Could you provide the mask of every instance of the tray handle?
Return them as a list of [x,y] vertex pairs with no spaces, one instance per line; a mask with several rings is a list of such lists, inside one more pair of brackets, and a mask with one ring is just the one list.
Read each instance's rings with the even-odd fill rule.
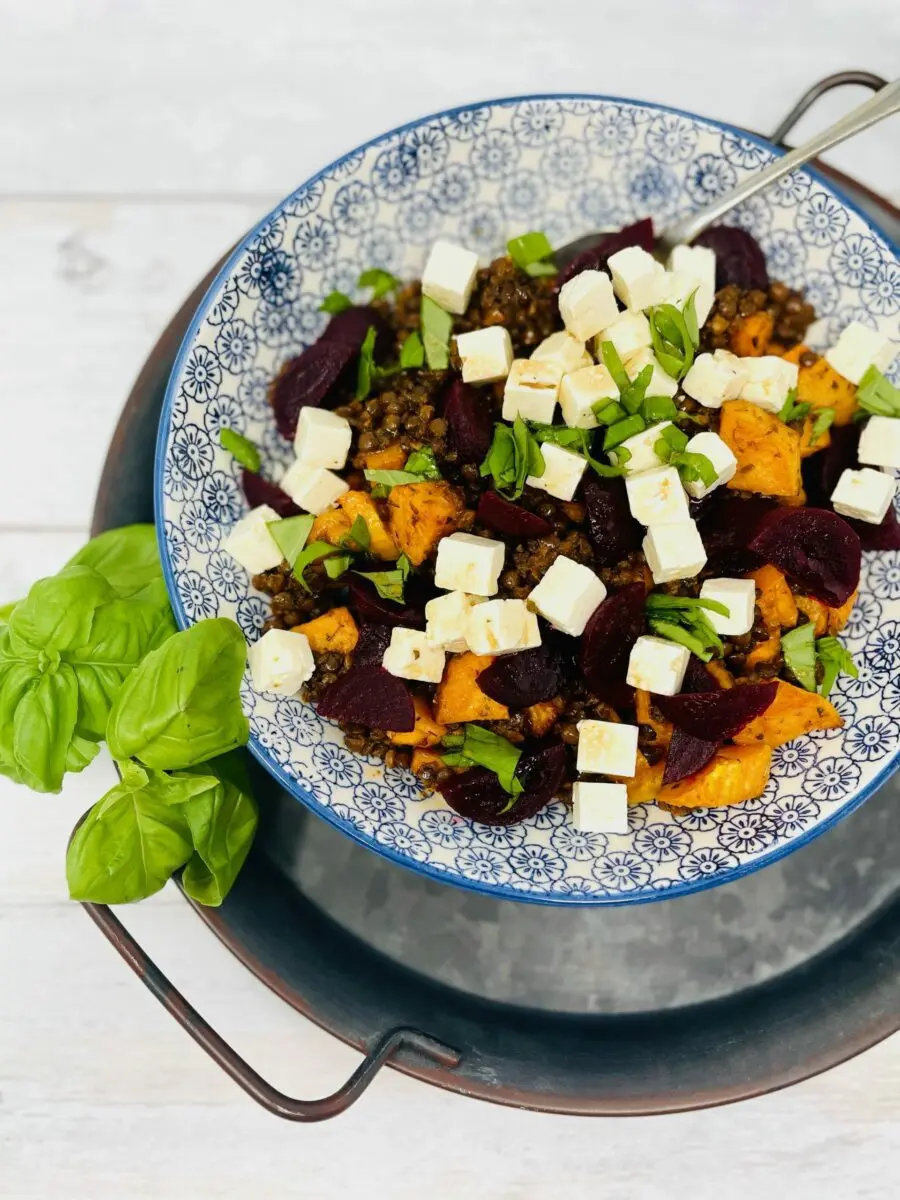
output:
[[387,1031],[376,1040],[360,1064],[343,1086],[330,1095],[316,1100],[301,1100],[286,1095],[270,1084],[225,1041],[174,986],[106,905],[86,903],[82,906],[110,943],[166,1010],[208,1055],[253,1099],[272,1114],[291,1121],[312,1122],[328,1119],[343,1112],[359,1098],[388,1059],[401,1050],[411,1051],[427,1058],[447,1069],[459,1065],[460,1054],[417,1029],[400,1027]]
[[886,86],[888,81],[876,74],[865,71],[848,70],[833,74],[822,79],[810,87],[787,114],[770,136],[770,140],[777,145],[781,145],[800,119],[815,103],[821,96],[834,89],[851,85],[862,86],[876,92]]

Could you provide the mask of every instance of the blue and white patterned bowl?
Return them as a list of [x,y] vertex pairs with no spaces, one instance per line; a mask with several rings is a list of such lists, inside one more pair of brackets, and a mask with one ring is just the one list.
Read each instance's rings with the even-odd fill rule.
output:
[[[181,626],[216,615],[232,617],[253,640],[267,615],[267,600],[252,591],[248,574],[220,549],[225,535],[246,508],[234,460],[218,446],[217,430],[229,425],[261,445],[266,474],[277,479],[293,452],[278,435],[267,406],[266,385],[282,363],[316,338],[326,320],[318,304],[332,288],[352,292],[361,269],[378,265],[410,279],[419,275],[431,242],[443,235],[478,250],[486,263],[513,234],[540,227],[554,243],[649,215],[663,222],[729,189],[774,156],[771,145],[739,131],[680,111],[603,97],[561,96],[503,100],[445,112],[399,128],[345,155],[298,188],[255,227],[227,261],[201,304],[177,358],[161,419],[156,469],[157,520],[171,600]],[[243,689],[253,753],[290,793],[324,818],[375,852],[430,876],[497,896],[548,903],[606,904],[648,901],[699,890],[764,866],[808,841],[858,806],[895,769],[900,701],[900,558],[891,553],[866,557],[859,600],[846,639],[860,666],[859,679],[841,678],[834,701],[847,722],[843,730],[807,736],[775,751],[771,782],[761,798],[737,807],[672,815],[651,804],[632,809],[627,837],[577,832],[559,801],[521,825],[499,828],[469,823],[453,814],[438,797],[423,797],[412,774],[346,751],[340,731],[301,702]],[[793,174],[731,216],[761,240],[773,277],[804,288],[820,314],[819,342],[831,341],[852,318],[898,337],[900,270],[896,252],[856,209],[812,171]]]

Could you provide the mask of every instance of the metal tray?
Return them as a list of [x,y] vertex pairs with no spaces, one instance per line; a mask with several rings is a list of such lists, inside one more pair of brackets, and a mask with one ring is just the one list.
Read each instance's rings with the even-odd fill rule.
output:
[[[434,883],[368,853],[300,806],[252,763],[262,810],[260,836],[237,885],[221,910],[197,909],[198,914],[245,965],[295,1009],[367,1055],[354,1075],[333,1097],[306,1102],[282,1095],[251,1069],[170,984],[107,907],[84,906],[118,951],[191,1036],[250,1094],[273,1113],[293,1120],[317,1120],[339,1113],[358,1096],[384,1062],[425,1081],[487,1100],[554,1112],[607,1115],[677,1111],[729,1102],[790,1084],[845,1060],[900,1028],[900,842],[900,784],[892,782],[828,835],[756,875],[689,897],[626,909],[554,910],[483,897]],[[212,274],[197,287],[161,337],[132,390],[109,452],[94,513],[94,530],[152,518],[152,451],[162,398],[175,352]],[[839,184],[895,239],[900,241],[900,211],[832,170]],[[819,94],[847,82],[879,87],[884,82],[865,73],[845,72],[813,87],[773,135],[779,142]]]

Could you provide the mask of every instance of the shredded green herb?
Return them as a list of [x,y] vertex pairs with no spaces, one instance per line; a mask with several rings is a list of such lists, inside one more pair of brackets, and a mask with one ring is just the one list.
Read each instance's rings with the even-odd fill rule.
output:
[[380,268],[372,268],[362,272],[358,280],[358,286],[372,289],[371,301],[375,301],[380,299],[392,292],[400,285],[400,280],[391,273]]
[[411,570],[411,563],[405,554],[401,554],[394,569],[375,572],[354,572],[373,583],[379,596],[384,599],[403,604],[404,596],[404,587]]
[[517,266],[533,277],[554,275],[557,271],[556,266],[549,260],[553,253],[553,249],[545,234],[533,231],[511,239],[507,242],[507,250],[510,257]]
[[453,317],[442,309],[430,297],[422,295],[420,313],[421,336],[427,365],[432,370],[443,370],[449,366],[449,345],[453,321]]
[[496,489],[514,500],[520,497],[524,488],[526,479],[530,475],[539,477],[543,474],[545,466],[538,441],[521,418],[517,417],[512,427],[502,423],[495,423],[493,439],[487,455],[480,468],[480,473],[483,477],[492,476]]
[[496,774],[499,782],[512,798],[509,804],[502,811],[508,811],[525,788],[515,774],[522,752],[506,739],[479,725],[465,724],[462,737],[451,735],[444,738],[443,744],[450,750],[441,757],[447,766],[481,766]]
[[893,385],[873,364],[865,372],[860,382],[856,396],[858,406],[866,413],[890,417],[900,417],[900,389]]
[[224,426],[220,430],[219,437],[220,445],[228,452],[244,467],[254,472],[258,472],[261,465],[261,460],[259,451],[255,444],[239,433]]
[[706,611],[716,612],[727,617],[729,613],[728,607],[718,602],[704,599],[672,596],[661,593],[651,593],[646,600],[647,621],[651,631],[657,635],[685,646],[704,662],[708,661],[714,656],[723,656],[724,649],[722,642],[706,615]]
[[813,623],[805,623],[783,634],[781,638],[781,649],[787,668],[802,686],[809,691],[817,691],[816,670],[816,653]]

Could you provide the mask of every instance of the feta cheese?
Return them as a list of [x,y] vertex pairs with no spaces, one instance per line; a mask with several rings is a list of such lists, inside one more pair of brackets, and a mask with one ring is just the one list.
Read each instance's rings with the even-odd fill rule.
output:
[[571,636],[581,636],[590,617],[606,596],[606,586],[591,569],[563,555],[559,555],[527,598],[530,604],[555,628]]
[[449,652],[458,653],[466,652],[469,648],[466,636],[468,616],[479,599],[460,591],[450,591],[431,600],[425,604],[426,635],[429,642]]
[[660,364],[651,350],[644,349],[629,357],[623,364],[629,379],[634,380],[646,366],[652,366],[653,370],[645,396],[661,396],[669,398],[674,398],[678,390],[678,382],[667,374]]
[[462,315],[468,306],[478,269],[478,254],[445,240],[438,240],[433,246],[423,272],[421,287],[422,293],[430,298],[448,313]]
[[750,632],[753,626],[756,600],[756,585],[752,579],[725,578],[712,578],[704,581],[699,594],[701,599],[717,602],[727,607],[730,613],[727,617],[712,610],[704,610],[705,615],[716,632],[725,635],[740,636]]
[[603,342],[608,342],[612,344],[623,361],[627,358],[652,345],[649,321],[641,311],[627,311],[620,314],[614,322],[599,333],[594,340],[594,349],[597,359],[601,359]]
[[579,455],[552,443],[546,442],[540,446],[545,466],[542,476],[527,476],[526,483],[531,487],[542,490],[559,499],[566,501],[572,500],[587,466],[587,460]]
[[619,447],[609,452],[613,462],[618,463],[619,456],[616,451],[623,449],[630,455],[624,465],[625,472],[630,475],[648,471],[663,466],[664,462],[656,452],[655,446],[661,437],[664,429],[672,425],[672,421],[665,421],[656,424],[622,442]]
[[602,365],[590,365],[563,376],[559,392],[560,405],[564,421],[569,427],[590,429],[597,427],[599,423],[593,409],[593,405],[599,402],[617,400],[619,393],[618,388],[606,367]]
[[559,291],[559,311],[568,332],[583,344],[615,320],[618,310],[609,276],[603,272],[587,269],[566,282]]
[[668,283],[665,268],[649,253],[636,245],[619,250],[608,258],[608,266],[616,296],[631,310],[642,310],[665,301]]
[[645,526],[655,525],[659,526],[687,521],[689,517],[688,500],[677,469],[671,465],[627,476],[625,481],[630,510],[635,519]]
[[525,601],[517,599],[487,600],[472,609],[467,620],[466,639],[470,650],[475,654],[499,656],[537,647],[542,643],[537,616],[527,608]]
[[642,635],[636,641],[631,651],[626,678],[628,685],[656,694],[670,696],[680,693],[691,652],[684,646],[653,636]]
[[385,670],[397,677],[421,682],[440,683],[445,665],[445,652],[429,642],[424,632],[406,628],[396,627],[392,629],[391,640],[383,655],[382,664]]
[[552,363],[558,367],[563,375],[574,372],[583,367],[592,365],[592,359],[583,342],[564,330],[550,335],[541,342],[531,354],[533,360]]
[[834,510],[841,515],[865,521],[874,524],[880,524],[884,519],[893,500],[896,489],[896,481],[893,476],[868,467],[857,470],[844,469],[831,497]]
[[660,584],[677,580],[696,577],[706,563],[707,556],[695,522],[689,519],[675,523],[649,526],[642,544],[644,553],[655,583]]
[[296,694],[304,683],[311,678],[315,668],[315,661],[306,635],[288,630],[270,629],[256,642],[248,647],[247,656],[254,688],[259,691],[290,695]]
[[681,245],[673,248],[668,261],[669,271],[687,282],[687,287],[678,286],[679,298],[682,305],[691,293],[695,292],[695,308],[699,327],[703,326],[712,308],[715,294],[716,258],[714,251],[707,247]]
[[349,485],[339,476],[324,468],[308,466],[296,459],[282,479],[280,486],[301,509],[308,513],[318,515],[333,505],[339,497],[349,491]]
[[338,469],[345,466],[352,439],[352,430],[348,420],[328,410],[307,405],[300,410],[294,444],[297,460],[305,466]]
[[798,367],[796,363],[788,362],[783,357],[768,356],[741,358],[740,362],[743,377],[739,394],[740,399],[753,403],[766,410],[777,414],[783,406],[789,391],[797,386],[798,374]]
[[572,818],[573,826],[580,831],[596,833],[627,834],[629,830],[628,817],[627,788],[624,784],[577,781],[573,787],[573,807]]
[[890,468],[900,468],[900,419],[876,415],[872,415],[862,429],[858,450],[858,458],[861,463]]
[[578,722],[577,769],[579,773],[611,775],[621,777],[631,777],[635,775],[638,744],[638,727],[634,725],[597,720],[582,720]]
[[562,376],[561,370],[555,363],[530,359],[515,359],[512,364],[505,383],[502,416],[505,421],[513,422],[518,415],[526,420],[552,425]]
[[505,546],[502,541],[465,533],[456,533],[441,539],[438,545],[435,567],[435,583],[438,588],[469,593],[482,597],[495,595],[498,589],[498,580],[504,564]]
[[738,398],[742,387],[744,378],[742,369],[736,365],[741,361],[735,356],[721,357],[717,354],[704,353],[697,356],[682,382],[682,387],[686,394],[706,408],[719,409],[724,401]]
[[493,382],[506,378],[513,361],[513,351],[509,332],[502,326],[496,325],[457,335],[456,340],[457,351],[461,361],[463,382],[475,384]]
[[718,434],[708,431],[703,431],[690,438],[685,448],[686,452],[705,455],[716,472],[716,481],[708,485],[699,480],[685,482],[684,487],[690,496],[696,499],[702,498],[716,488],[728,482],[734,475],[737,469],[737,460],[730,447]]
[[253,575],[279,566],[284,556],[267,527],[269,523],[280,519],[278,514],[267,504],[253,509],[236,523],[223,543],[223,549]]
[[880,371],[885,371],[895,358],[900,346],[878,331],[870,329],[855,320],[847,325],[840,335],[836,344],[825,352],[824,358],[836,371],[855,384],[859,383],[869,366],[873,365]]

